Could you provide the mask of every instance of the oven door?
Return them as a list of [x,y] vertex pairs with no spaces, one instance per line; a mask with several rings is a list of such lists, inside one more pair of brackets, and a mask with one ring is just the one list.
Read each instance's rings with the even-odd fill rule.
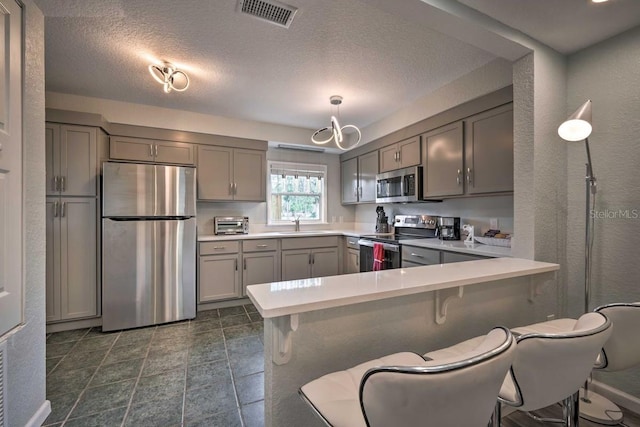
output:
[[[361,239],[357,242],[360,246],[360,272],[366,272],[373,271],[374,259],[374,244],[379,242],[365,239]],[[384,246],[384,255],[383,270],[390,269],[400,268],[400,263],[401,257],[400,246],[388,243],[381,243]]]

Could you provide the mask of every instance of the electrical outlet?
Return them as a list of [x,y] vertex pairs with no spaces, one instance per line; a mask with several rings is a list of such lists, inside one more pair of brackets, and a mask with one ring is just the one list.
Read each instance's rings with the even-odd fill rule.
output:
[[551,314],[547,315],[546,319],[548,320],[546,321],[550,321],[555,319],[555,314]]
[[490,221],[490,229],[494,230],[498,230],[499,228],[498,219],[496,218],[491,218]]

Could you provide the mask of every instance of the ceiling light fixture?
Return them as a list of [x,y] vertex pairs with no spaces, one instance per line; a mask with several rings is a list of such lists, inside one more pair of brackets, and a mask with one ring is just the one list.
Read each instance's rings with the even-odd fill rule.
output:
[[[328,143],[333,140],[334,140],[338,148],[345,151],[353,148],[358,145],[361,139],[361,133],[357,126],[351,125],[340,126],[338,119],[335,115],[331,115],[331,126],[319,129],[311,137],[312,142],[319,145],[323,145]],[[348,147],[343,146],[344,138],[343,131],[349,128],[354,129],[357,134],[357,140]],[[330,104],[337,106],[337,114],[339,117],[339,106],[342,102],[343,98],[338,95],[330,96]],[[330,131],[331,135],[327,139],[321,140],[315,139],[321,133]]]
[[173,64],[167,63],[160,65],[161,66],[152,64],[148,67],[150,73],[156,81],[163,85],[164,92],[169,93],[173,90],[180,92],[185,91],[189,86],[189,79],[186,73],[177,69]]

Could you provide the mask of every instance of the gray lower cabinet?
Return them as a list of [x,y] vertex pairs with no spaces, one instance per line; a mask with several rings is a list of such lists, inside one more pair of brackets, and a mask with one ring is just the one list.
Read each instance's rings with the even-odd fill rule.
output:
[[260,240],[246,240],[242,242],[243,250],[243,271],[242,278],[243,296],[246,296],[246,287],[250,285],[274,282],[279,281],[280,276],[279,271],[278,239],[262,239]]
[[46,203],[46,318],[47,322],[85,318],[98,315],[98,282],[97,253],[97,215],[95,198],[48,197]]
[[199,256],[198,299],[199,303],[242,297],[242,292],[240,282],[239,261],[240,255],[236,254],[215,255]]
[[419,266],[442,264],[469,261],[491,258],[478,255],[474,255],[448,251],[441,251],[436,249],[408,246],[403,244],[402,249],[402,268],[409,268]]
[[197,170],[197,194],[198,200],[220,201],[224,200],[247,201],[266,201],[266,156],[264,151],[200,145],[198,149]]
[[109,146],[109,155],[111,159],[176,164],[193,165],[195,161],[195,149],[193,145],[188,143],[169,141],[158,141],[149,139],[141,138],[117,136],[111,136]]
[[491,258],[477,255],[465,254],[453,252],[443,251],[442,254],[442,263],[451,263],[469,261],[487,259]]
[[281,265],[282,281],[294,280],[335,275],[339,275],[339,267],[338,236],[330,237],[298,238],[282,239]]
[[239,241],[226,241],[202,242],[198,243],[198,252],[199,256],[198,263],[198,303],[211,302],[226,299],[237,298],[242,297],[240,264],[241,260]]
[[345,272],[346,274],[359,273],[360,271],[360,259],[359,250],[355,249],[348,248],[346,255],[346,265]]

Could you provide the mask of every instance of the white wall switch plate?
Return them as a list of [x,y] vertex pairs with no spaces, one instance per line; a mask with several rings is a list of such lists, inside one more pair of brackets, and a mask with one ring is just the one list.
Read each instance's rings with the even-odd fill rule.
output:
[[491,218],[490,221],[490,229],[494,230],[498,230],[498,219],[496,218]]

